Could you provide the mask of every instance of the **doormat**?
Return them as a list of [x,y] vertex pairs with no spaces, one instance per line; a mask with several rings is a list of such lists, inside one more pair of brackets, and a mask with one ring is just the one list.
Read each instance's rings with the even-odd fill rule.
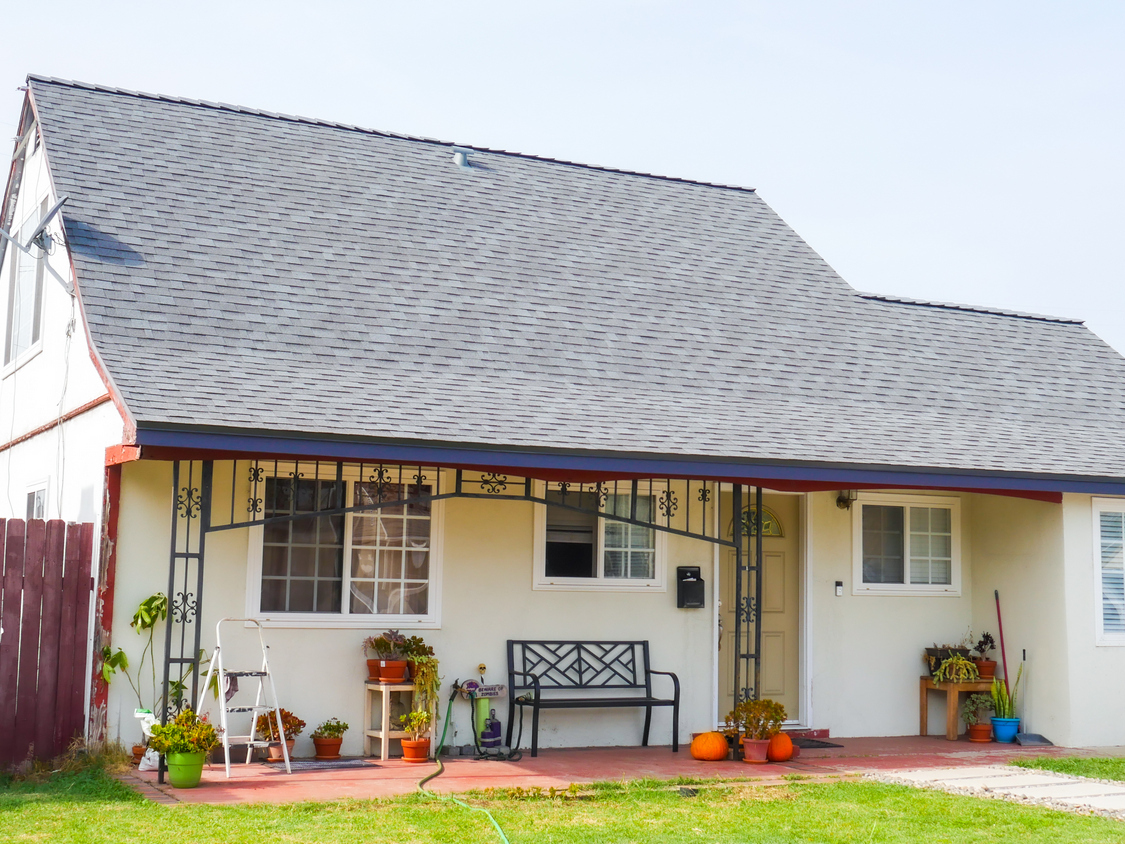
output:
[[1022,746],[1054,746],[1053,743],[1040,734],[1024,733],[1018,733],[1015,737],[1015,741]]
[[[293,772],[345,769],[373,768],[380,768],[378,764],[358,758],[351,759],[329,760],[290,760],[290,767]],[[276,772],[285,773],[285,767],[283,762],[267,763],[270,769]]]
[[839,748],[843,747],[842,745],[818,739],[805,737],[793,737],[792,742],[794,746],[804,749]]

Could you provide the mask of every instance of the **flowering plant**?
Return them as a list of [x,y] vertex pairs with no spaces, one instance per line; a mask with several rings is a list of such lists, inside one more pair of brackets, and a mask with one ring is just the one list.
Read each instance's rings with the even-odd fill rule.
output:
[[213,725],[209,723],[206,715],[199,717],[190,709],[186,709],[165,725],[152,725],[149,747],[160,753],[190,753],[207,752],[219,743],[218,733]]
[[[280,741],[280,736],[277,726],[276,715],[274,711],[270,711],[259,716],[256,723],[257,732],[261,734],[271,741]],[[306,722],[302,720],[286,709],[281,709],[281,722],[286,740],[293,739],[301,733],[306,725]]]
[[315,739],[332,739],[341,738],[345,732],[349,729],[349,725],[337,718],[333,717],[323,722],[311,733],[311,737]]

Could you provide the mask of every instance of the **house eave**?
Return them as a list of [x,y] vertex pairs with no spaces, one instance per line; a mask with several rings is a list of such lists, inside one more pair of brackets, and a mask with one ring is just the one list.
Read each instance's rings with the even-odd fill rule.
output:
[[454,467],[500,469],[546,479],[568,478],[684,477],[739,482],[804,491],[846,488],[907,488],[944,489],[1020,495],[1047,500],[1061,500],[1062,492],[1125,496],[1125,478],[1115,477],[871,464],[833,463],[792,460],[753,459],[575,449],[538,448],[277,431],[191,427],[151,423],[138,426],[135,443],[144,459],[232,458],[309,459],[420,464]]

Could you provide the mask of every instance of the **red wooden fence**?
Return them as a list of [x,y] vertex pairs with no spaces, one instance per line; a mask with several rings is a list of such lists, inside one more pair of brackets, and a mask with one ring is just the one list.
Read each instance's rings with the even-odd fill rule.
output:
[[63,752],[73,737],[83,733],[84,695],[86,684],[93,534],[93,524],[68,524],[60,520],[0,520],[0,669],[0,769],[30,757],[47,760]]

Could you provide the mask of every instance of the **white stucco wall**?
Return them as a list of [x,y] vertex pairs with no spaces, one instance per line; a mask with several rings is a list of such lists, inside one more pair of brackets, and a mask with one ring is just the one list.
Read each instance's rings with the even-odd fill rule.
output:
[[[40,342],[28,352],[0,370],[0,443],[7,443],[107,393],[106,389],[90,357],[84,325],[79,305],[49,273],[44,273]],[[47,481],[47,518],[97,522],[101,514],[105,447],[121,442],[122,421],[113,403],[106,403],[38,436],[0,452],[0,517],[25,517],[27,490]],[[44,197],[51,206],[55,200],[41,150],[27,161],[12,228],[18,229],[25,219],[37,216]],[[8,245],[0,271],[0,335],[5,333],[14,249]],[[64,278],[71,277],[66,252],[60,242],[47,261]],[[57,235],[60,229],[57,217],[50,230]],[[0,343],[7,343],[7,336],[0,336]]]

